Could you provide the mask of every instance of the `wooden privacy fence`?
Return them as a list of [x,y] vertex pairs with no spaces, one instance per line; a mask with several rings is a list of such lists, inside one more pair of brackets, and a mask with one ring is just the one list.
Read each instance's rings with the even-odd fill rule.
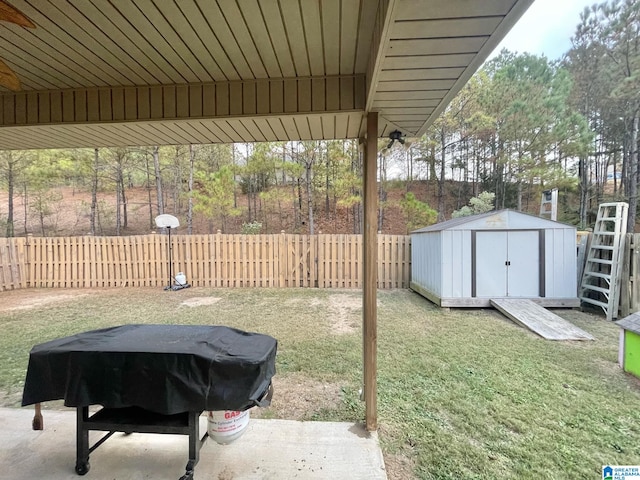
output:
[[[213,235],[171,235],[172,273],[183,272],[192,286],[228,287],[285,287],[362,288],[362,235],[233,235],[217,234]],[[123,237],[62,237],[44,238],[36,237],[0,239],[0,290],[41,287],[76,288],[167,285],[169,281],[169,240],[167,234]],[[379,235],[378,258],[378,288],[408,288],[411,262],[410,236]]]
[[15,239],[0,238],[0,291],[4,290],[22,288],[24,287],[23,280],[25,278],[24,265],[24,250],[20,250],[20,242]]
[[622,269],[620,299],[620,319],[632,313],[640,311],[640,234],[626,234],[624,250],[624,261]]

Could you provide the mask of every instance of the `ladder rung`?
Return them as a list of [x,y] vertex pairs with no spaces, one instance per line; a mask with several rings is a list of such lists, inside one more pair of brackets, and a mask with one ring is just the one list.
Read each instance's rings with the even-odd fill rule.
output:
[[600,250],[602,251],[594,252],[590,252],[588,259],[593,260],[597,260],[612,261],[615,257],[613,256],[617,253],[615,252],[610,252],[606,250]]
[[601,293],[609,293],[610,291],[610,282],[607,281],[607,285],[595,283],[589,283],[587,278],[586,280],[585,278],[585,283],[581,284],[581,288],[585,289],[587,288],[596,290],[596,288],[599,292],[600,290],[604,291]]
[[614,260],[612,255],[607,255],[603,256],[599,255],[594,255],[593,251],[590,256],[589,255],[588,260],[592,260],[596,261],[601,260],[605,262]]
[[610,293],[610,289],[587,284],[582,286],[583,290],[588,290],[598,292],[603,294],[608,297]]
[[586,271],[584,272],[585,276],[589,276],[604,279],[610,282],[611,278],[611,274],[606,274],[599,272],[590,272]]
[[608,245],[592,245],[593,248],[601,250],[605,250],[612,251],[614,250],[614,246]]
[[601,263],[605,264],[608,262],[612,262],[613,260],[612,256],[605,257],[601,256],[593,256],[593,255],[588,257],[588,261],[592,261],[596,263]]
[[611,265],[614,263],[612,262],[614,261],[605,259],[597,258],[589,258],[588,261],[591,262],[598,264]]
[[601,302],[590,298],[581,298],[580,300],[586,303],[590,303],[601,307],[606,310],[607,308],[608,310],[608,303]]

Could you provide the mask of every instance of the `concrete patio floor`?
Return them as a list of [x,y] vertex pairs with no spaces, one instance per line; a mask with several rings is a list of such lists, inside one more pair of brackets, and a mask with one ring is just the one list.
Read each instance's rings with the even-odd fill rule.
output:
[[[385,467],[376,432],[367,433],[361,425],[335,422],[303,422],[284,420],[266,420],[252,419],[244,435],[230,445],[219,445],[209,438],[200,452],[200,460],[195,469],[195,480],[249,480],[314,479],[387,480]],[[0,408],[0,470],[3,478],[18,480],[77,480],[81,478],[74,472],[76,449],[75,410],[43,410],[45,430],[35,431],[31,430],[32,408],[14,409]],[[91,468],[85,479],[133,480],[146,479],[177,479],[183,474],[188,458],[187,435],[133,434],[127,436],[117,433],[92,453],[90,457]],[[94,443],[103,433],[91,432],[90,443]],[[207,422],[205,417],[201,417],[201,432],[205,431]]]

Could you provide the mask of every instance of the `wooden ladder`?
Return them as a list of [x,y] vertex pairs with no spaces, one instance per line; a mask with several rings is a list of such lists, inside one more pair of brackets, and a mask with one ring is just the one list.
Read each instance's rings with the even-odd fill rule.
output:
[[595,305],[602,308],[608,321],[618,317],[618,311],[620,292],[620,275],[622,271],[622,265],[624,249],[624,241],[626,232],[628,204],[623,202],[600,203],[591,243],[583,273],[580,289],[580,300],[584,303]]

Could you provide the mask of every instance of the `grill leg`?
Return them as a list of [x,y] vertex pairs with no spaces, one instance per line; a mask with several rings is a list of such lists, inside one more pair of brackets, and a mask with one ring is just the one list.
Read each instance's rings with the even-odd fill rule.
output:
[[77,453],[75,472],[79,475],[84,475],[90,470],[89,457],[89,432],[87,428],[85,428],[85,423],[88,419],[88,406],[81,407],[77,407],[77,423],[76,427]]
[[34,417],[32,423],[32,429],[35,430],[43,430],[44,425],[43,424],[43,417],[41,411],[41,403],[36,403],[35,406],[35,412]]
[[189,412],[188,420],[189,432],[189,459],[186,468],[185,475],[180,478],[180,480],[193,480],[195,467],[199,460],[199,454],[201,447],[205,444],[208,434],[205,433],[201,440],[199,433],[199,422],[200,412]]

